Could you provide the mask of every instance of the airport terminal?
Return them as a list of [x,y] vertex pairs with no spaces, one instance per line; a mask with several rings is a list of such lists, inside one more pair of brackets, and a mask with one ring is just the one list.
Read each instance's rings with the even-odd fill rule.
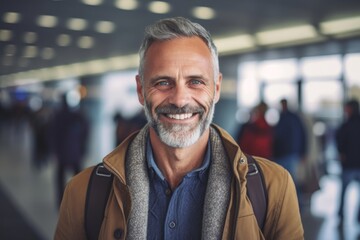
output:
[[[275,133],[280,126],[284,106],[301,120],[304,136],[303,151],[294,171],[305,240],[360,240],[360,161],[350,168],[343,164],[338,133],[341,125],[349,119],[347,104],[360,101],[360,0],[322,0],[214,1],[77,0],[45,0],[27,1],[13,0],[0,2],[0,230],[0,239],[31,239],[48,240],[53,239],[58,217],[58,212],[64,186],[73,176],[83,169],[98,163],[130,134],[143,127],[147,122],[138,98],[135,77],[138,73],[139,61],[138,52],[146,26],[160,19],[181,16],[200,24],[210,32],[218,51],[220,71],[223,77],[220,100],[216,103],[213,122],[226,130],[237,141],[243,152],[277,161],[276,152],[285,150],[276,148]],[[76,164],[60,163],[59,159],[70,157],[59,156],[57,148],[69,145],[68,154],[79,160]],[[259,117],[263,128],[258,135],[246,135]],[[71,135],[67,140],[63,134],[72,126]],[[342,192],[344,179],[348,180],[346,191]],[[345,148],[355,144],[344,143]]]

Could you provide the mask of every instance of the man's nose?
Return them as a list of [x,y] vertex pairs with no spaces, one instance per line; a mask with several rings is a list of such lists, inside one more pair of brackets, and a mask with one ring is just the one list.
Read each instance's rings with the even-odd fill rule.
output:
[[169,98],[169,103],[170,103],[178,107],[182,107],[188,104],[191,98],[190,89],[187,88],[186,85],[176,85],[171,92]]

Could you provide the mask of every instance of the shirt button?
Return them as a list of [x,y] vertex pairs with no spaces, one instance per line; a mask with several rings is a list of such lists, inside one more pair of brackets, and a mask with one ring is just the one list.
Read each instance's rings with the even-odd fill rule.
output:
[[172,221],[169,223],[169,227],[172,229],[175,228],[176,224],[174,221]]
[[172,192],[171,189],[170,190],[169,188],[165,190],[165,193],[167,196],[171,195]]
[[114,238],[116,239],[120,239],[122,236],[123,231],[122,230],[118,228],[118,230],[117,228],[114,232]]

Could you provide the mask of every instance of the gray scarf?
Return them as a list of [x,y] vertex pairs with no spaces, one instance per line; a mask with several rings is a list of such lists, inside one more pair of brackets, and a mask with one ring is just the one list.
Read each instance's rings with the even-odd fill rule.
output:
[[[231,171],[229,162],[220,137],[216,131],[210,127],[211,155],[211,159],[209,177],[205,196],[202,233],[202,239],[221,239],[228,204],[230,197],[230,193]],[[129,186],[130,194],[132,201],[132,208],[129,215],[128,226],[128,232],[127,239],[131,240],[146,239],[147,233],[149,187],[148,174],[145,154],[146,140],[148,133],[148,127],[144,127],[129,146],[126,162],[127,182]]]

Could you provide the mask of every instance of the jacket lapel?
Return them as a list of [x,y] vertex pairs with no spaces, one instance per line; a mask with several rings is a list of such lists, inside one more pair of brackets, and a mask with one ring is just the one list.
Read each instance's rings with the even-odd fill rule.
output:
[[128,184],[128,188],[130,193],[131,203],[131,208],[128,221],[128,232],[127,239],[132,240],[142,239],[146,239],[147,231],[148,209],[149,191],[148,170],[147,172],[146,159],[145,154],[146,138],[148,134],[148,127],[144,127],[139,133],[132,142],[129,147],[126,159],[126,180]]
[[210,131],[211,151],[212,155],[208,182],[205,199],[204,208],[203,220],[202,239],[221,239],[225,221],[226,211],[228,207],[230,196],[231,171],[231,166],[221,140],[217,132],[212,127]]

